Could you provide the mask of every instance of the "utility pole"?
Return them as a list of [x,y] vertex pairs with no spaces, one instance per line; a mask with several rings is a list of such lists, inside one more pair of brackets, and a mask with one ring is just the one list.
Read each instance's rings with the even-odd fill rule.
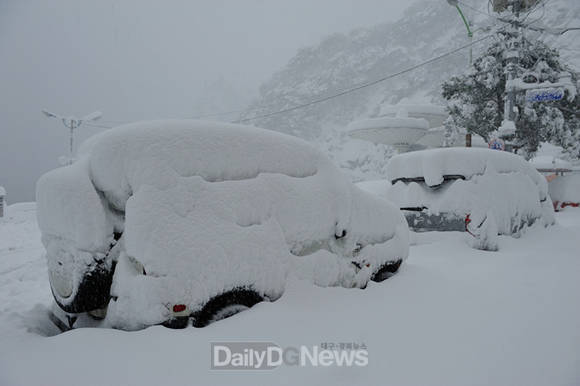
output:
[[506,81],[505,85],[506,97],[504,105],[504,119],[500,128],[498,128],[498,136],[505,144],[505,151],[513,151],[513,140],[515,136],[518,115],[516,109],[516,98],[517,92],[516,81],[519,62],[520,50],[522,41],[521,36],[521,28],[519,20],[521,5],[522,0],[508,0],[506,8],[511,9],[512,15],[510,22],[510,28],[508,34],[507,51],[505,52],[506,68]]
[[66,117],[56,114],[50,112],[46,110],[42,110],[42,113],[48,117],[53,118],[60,119],[63,125],[69,129],[69,156],[65,163],[65,164],[69,165],[73,163],[74,159],[73,155],[74,151],[74,131],[84,123],[90,121],[94,121],[102,117],[102,112],[96,111],[81,118],[80,119],[73,116]]
[[513,16],[511,24],[510,39],[508,43],[509,48],[506,54],[506,58],[507,64],[506,69],[507,73],[506,92],[507,98],[505,106],[506,110],[504,116],[510,121],[515,122],[517,118],[515,109],[516,105],[516,89],[514,83],[517,76],[517,68],[519,61],[519,51],[521,43],[519,26],[517,22],[519,20],[520,0],[514,0],[512,3],[512,10]]
[[[506,151],[513,151],[513,141],[515,137],[517,120],[519,119],[519,113],[516,106],[517,96],[519,92],[526,91],[526,98],[534,98],[534,93],[530,96],[527,94],[533,91],[541,91],[545,86],[534,89],[527,87],[522,87],[522,83],[518,77],[519,64],[521,51],[524,43],[523,32],[523,28],[555,34],[563,34],[572,30],[580,30],[580,27],[571,27],[559,29],[551,29],[528,25],[524,25],[525,17],[520,21],[520,12],[532,12],[535,6],[539,4],[541,0],[492,0],[494,12],[503,12],[507,11],[511,12],[511,17],[498,19],[508,24],[506,33],[507,37],[507,49],[504,54],[504,58],[506,62],[506,68],[505,72],[506,76],[505,88],[504,119],[497,131],[498,138],[504,143]],[[559,80],[558,84],[553,87],[559,86],[560,90],[556,88],[542,94],[540,101],[550,101],[559,100],[563,97],[564,92],[561,88],[563,81]]]
[[[470,43],[469,52],[469,60],[468,65],[470,69],[473,62],[473,48],[471,44],[473,40],[473,32],[470,27],[471,23],[467,19],[459,6],[459,0],[447,0],[449,5],[456,8],[466,28],[468,37]],[[468,132],[465,137],[465,147],[472,147],[472,133]]]

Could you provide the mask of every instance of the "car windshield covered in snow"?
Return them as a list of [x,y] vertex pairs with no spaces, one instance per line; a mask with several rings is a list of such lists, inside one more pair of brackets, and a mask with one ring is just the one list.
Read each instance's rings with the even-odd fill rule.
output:
[[159,323],[182,324],[192,317],[194,325],[202,326],[264,300],[274,300],[282,296],[288,272],[323,286],[365,287],[369,280],[381,281],[396,271],[408,253],[408,227],[398,208],[357,188],[317,150],[300,139],[251,127],[194,121],[153,121],[122,126],[90,138],[81,148],[76,163],[46,173],[37,184],[38,219],[47,256],[52,291],[57,304],[69,314],[88,313],[103,320],[102,325],[126,329],[136,329]]

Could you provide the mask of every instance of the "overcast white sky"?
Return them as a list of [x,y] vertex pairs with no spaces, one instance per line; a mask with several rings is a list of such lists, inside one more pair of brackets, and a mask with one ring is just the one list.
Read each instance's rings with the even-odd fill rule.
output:
[[[116,0],[0,0],[0,184],[7,188],[10,202],[34,200],[34,183],[42,173],[57,166],[57,157],[67,153],[67,131],[58,121],[44,118],[39,110],[45,108],[67,115],[83,115],[99,108],[104,114],[103,120],[131,120],[192,116],[195,111],[193,104],[206,85],[221,77],[245,93],[254,94],[259,84],[284,65],[301,46],[316,44],[326,35],[398,19],[409,1],[379,0],[170,0],[163,1]],[[80,141],[100,129],[82,126],[77,137]]]

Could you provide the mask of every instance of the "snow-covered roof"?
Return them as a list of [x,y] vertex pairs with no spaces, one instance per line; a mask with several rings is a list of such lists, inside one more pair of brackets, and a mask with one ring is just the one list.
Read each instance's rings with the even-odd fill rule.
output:
[[430,128],[427,120],[418,118],[396,117],[380,117],[378,118],[373,118],[365,119],[353,122],[348,126],[349,130],[367,129],[398,128],[415,128],[427,130]]
[[366,140],[376,143],[381,143],[390,145],[403,144],[413,144],[420,138],[426,134],[429,127],[428,122],[424,119],[394,117],[381,117],[362,120],[353,122],[348,127],[350,137]]
[[403,110],[410,114],[421,114],[444,115],[448,115],[445,109],[445,107],[437,105],[429,104],[400,104],[398,105],[389,105],[381,107],[381,114],[396,114],[400,111]]
[[399,116],[415,118],[427,119],[430,128],[438,127],[442,125],[448,114],[444,106],[429,104],[399,104],[397,105],[386,105],[381,106],[379,115],[384,116]]

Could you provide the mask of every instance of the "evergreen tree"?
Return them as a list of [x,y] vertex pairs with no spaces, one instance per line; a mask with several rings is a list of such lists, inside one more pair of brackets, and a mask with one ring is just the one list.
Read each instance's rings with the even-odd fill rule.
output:
[[[541,41],[523,38],[519,48],[519,66],[517,70],[517,81],[520,85],[531,87],[536,83],[550,82],[565,84],[565,94],[563,100],[551,102],[525,102],[525,92],[518,92],[516,103],[519,112],[516,127],[515,145],[526,157],[531,157],[537,149],[539,144],[544,141],[563,147],[571,158],[580,158],[580,120],[579,113],[580,99],[576,94],[576,74],[561,63],[558,51],[551,48]],[[508,50],[507,43],[510,36],[505,32],[500,32],[495,40],[473,64],[469,71],[463,75],[453,77],[442,84],[442,96],[450,102],[448,108],[454,125],[464,128],[489,140],[504,118],[504,111],[506,76],[506,65],[505,54]]]

